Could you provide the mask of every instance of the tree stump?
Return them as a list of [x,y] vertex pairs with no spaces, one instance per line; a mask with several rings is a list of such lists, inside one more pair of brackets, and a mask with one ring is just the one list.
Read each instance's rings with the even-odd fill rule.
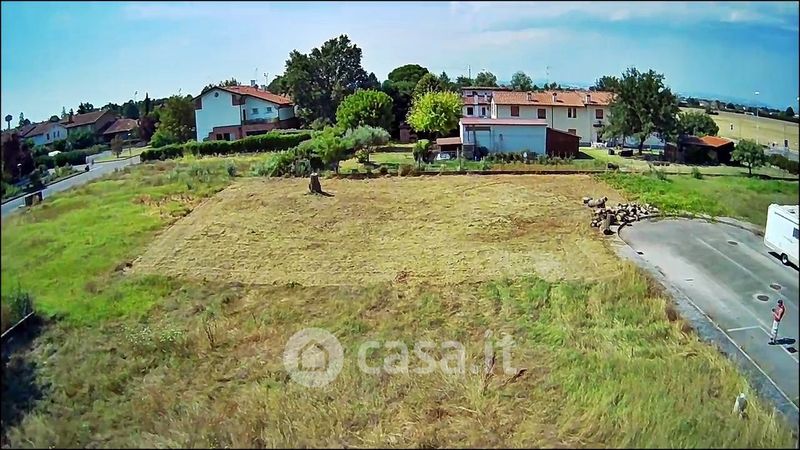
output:
[[605,235],[609,235],[613,233],[610,229],[611,219],[611,214],[606,214],[604,219],[603,219],[601,227],[602,231]]
[[309,189],[310,193],[315,194],[322,194],[322,190],[321,185],[319,180],[319,176],[317,172],[312,172],[310,176]]

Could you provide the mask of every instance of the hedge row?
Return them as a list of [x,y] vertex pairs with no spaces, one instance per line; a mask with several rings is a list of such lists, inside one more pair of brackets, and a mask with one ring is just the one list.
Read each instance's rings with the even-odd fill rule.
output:
[[174,144],[141,152],[141,161],[170,159],[180,157],[187,153],[197,156],[220,155],[239,153],[272,152],[290,149],[302,142],[311,138],[311,133],[306,131],[297,133],[282,133],[273,131],[263,135],[253,136],[234,141],[226,141],[188,142],[184,144]]
[[44,165],[49,169],[52,169],[56,167],[62,167],[68,164],[75,166],[85,164],[87,156],[98,154],[108,149],[108,147],[104,145],[95,145],[87,149],[64,152],[58,153],[53,157],[46,155],[41,155],[34,158],[34,166],[38,168],[39,166]]
[[800,167],[800,163],[797,161],[791,160],[782,155],[774,154],[768,156],[769,163],[782,169],[794,175],[798,175]]

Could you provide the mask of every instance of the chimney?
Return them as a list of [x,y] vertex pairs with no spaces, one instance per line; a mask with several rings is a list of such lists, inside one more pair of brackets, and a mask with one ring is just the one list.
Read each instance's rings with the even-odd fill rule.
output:
[[591,103],[591,95],[592,94],[588,93],[586,95],[586,101],[584,101],[588,104]]
[[262,90],[267,91],[267,85],[262,85],[260,86]]
[[252,80],[251,78],[250,82],[250,86],[253,87],[257,88],[257,80]]
[[554,92],[552,94],[553,103],[555,103],[557,99],[557,94],[558,93]]
[[532,101],[532,94],[529,90],[527,93],[527,101],[530,102]]

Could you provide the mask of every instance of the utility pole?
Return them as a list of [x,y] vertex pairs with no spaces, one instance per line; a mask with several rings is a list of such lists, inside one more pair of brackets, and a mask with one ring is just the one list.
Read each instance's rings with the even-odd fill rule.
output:
[[756,112],[756,130],[757,128],[756,135],[756,140],[757,146],[759,143],[759,123],[758,119],[759,115],[759,110],[757,96],[759,95],[759,91],[755,91],[756,101],[756,106],[755,104]]
[[471,79],[471,65],[468,65],[468,79],[472,80]]

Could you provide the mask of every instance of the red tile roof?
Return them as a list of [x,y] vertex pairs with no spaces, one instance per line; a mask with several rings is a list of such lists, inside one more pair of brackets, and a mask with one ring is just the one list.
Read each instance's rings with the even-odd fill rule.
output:
[[[499,105],[532,105],[549,106],[582,107],[590,105],[606,106],[610,104],[612,97],[612,93],[600,91],[539,91],[533,92],[513,91],[509,92],[503,91],[498,91],[493,94],[495,103]],[[587,94],[590,100],[587,103]],[[555,93],[555,103],[553,96]]]
[[514,125],[537,126],[547,126],[547,121],[542,119],[507,118],[486,118],[464,117],[460,119],[460,123],[464,125]]
[[114,134],[122,132],[128,132],[132,130],[138,126],[138,122],[134,119],[122,118],[114,122],[103,134]]
[[713,136],[706,136],[702,137],[692,136],[686,136],[681,139],[682,144],[705,146],[718,148],[732,143],[733,141],[724,138]]
[[276,94],[250,86],[220,86],[217,88],[233,93],[241,95],[245,95],[257,98],[277,104],[287,106],[293,104],[290,98]]
[[23,134],[20,135],[25,138],[29,138],[35,136],[42,135],[46,133],[49,133],[52,128],[58,122],[51,122],[47,121],[42,123],[33,124],[34,126],[28,130]]
[[59,122],[64,126],[68,128],[92,124],[96,122],[105,114],[111,112],[108,110],[100,110],[82,114],[75,114],[72,118],[72,122],[69,122],[69,118],[63,119]]

